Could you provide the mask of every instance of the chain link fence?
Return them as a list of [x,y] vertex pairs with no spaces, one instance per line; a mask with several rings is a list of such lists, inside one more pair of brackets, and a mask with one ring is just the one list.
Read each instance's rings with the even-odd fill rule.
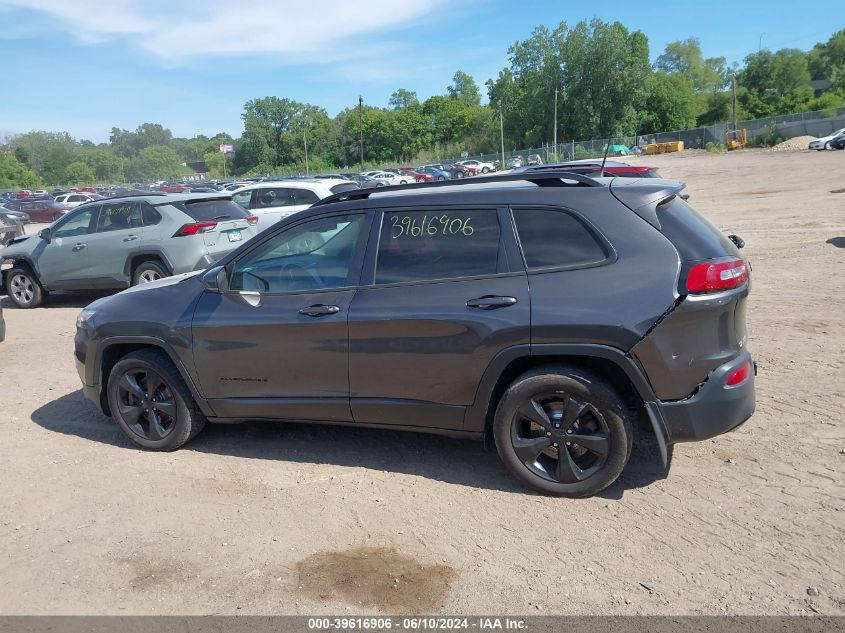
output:
[[[821,137],[845,127],[845,107],[820,111],[806,112],[749,120],[737,121],[737,128],[746,128],[749,144],[760,145],[770,143],[779,138],[784,140],[799,136]],[[716,145],[724,144],[726,132],[733,128],[731,123],[719,123],[713,125],[685,130],[670,131],[638,136],[614,137],[611,141],[611,150],[608,154],[615,156],[633,154],[640,144],[683,141],[685,149],[705,149],[709,143]],[[531,156],[539,156],[543,162],[565,161],[601,157],[608,142],[606,138],[600,139],[566,141],[557,145],[551,144],[506,152],[505,157],[506,163],[515,158],[520,159],[523,165],[528,163]],[[501,153],[451,158],[444,162],[471,159],[486,161],[501,161]]]

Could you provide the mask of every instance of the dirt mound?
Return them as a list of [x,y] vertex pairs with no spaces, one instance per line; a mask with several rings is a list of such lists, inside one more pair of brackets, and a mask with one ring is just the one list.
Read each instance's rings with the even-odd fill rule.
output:
[[799,137],[794,137],[778,144],[769,149],[772,151],[796,151],[807,150],[810,142],[816,137],[810,136],[797,136]]

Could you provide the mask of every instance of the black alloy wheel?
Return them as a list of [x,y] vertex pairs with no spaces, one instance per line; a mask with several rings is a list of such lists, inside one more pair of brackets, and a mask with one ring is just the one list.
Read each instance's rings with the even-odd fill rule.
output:
[[164,440],[174,429],[177,419],[177,407],[173,393],[162,377],[153,370],[142,368],[137,368],[124,373],[119,381],[117,390],[118,412],[128,428],[141,439],[153,442]]

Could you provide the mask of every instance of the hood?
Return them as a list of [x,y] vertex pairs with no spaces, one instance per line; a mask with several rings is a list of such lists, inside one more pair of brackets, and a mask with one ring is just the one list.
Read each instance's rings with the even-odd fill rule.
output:
[[15,238],[10,241],[2,252],[2,257],[9,258],[15,255],[29,254],[41,240],[37,235],[22,235]]
[[198,270],[163,278],[156,281],[135,285],[118,294],[125,294],[146,291],[178,284],[186,279],[193,277],[203,272],[203,270]]

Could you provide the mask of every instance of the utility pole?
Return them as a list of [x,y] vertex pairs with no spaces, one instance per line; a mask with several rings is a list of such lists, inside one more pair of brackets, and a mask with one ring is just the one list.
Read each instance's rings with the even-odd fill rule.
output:
[[554,131],[553,129],[554,148],[555,160],[557,160],[558,148],[557,138],[558,126],[558,116],[557,112],[558,102],[558,89],[556,86],[554,96]]
[[308,117],[304,118],[303,135],[305,158],[305,167],[306,177],[309,176],[308,151],[307,138]]
[[501,147],[502,165],[502,169],[506,168],[505,152],[504,145],[503,122],[503,114],[500,106],[500,133]]
[[736,77],[735,73],[731,73],[732,95],[732,120],[733,130],[735,134],[737,131],[737,116],[736,112],[737,102],[736,81]]
[[364,154],[363,131],[364,122],[363,111],[363,97],[359,95],[359,103],[360,125],[360,170],[363,174],[364,164]]

